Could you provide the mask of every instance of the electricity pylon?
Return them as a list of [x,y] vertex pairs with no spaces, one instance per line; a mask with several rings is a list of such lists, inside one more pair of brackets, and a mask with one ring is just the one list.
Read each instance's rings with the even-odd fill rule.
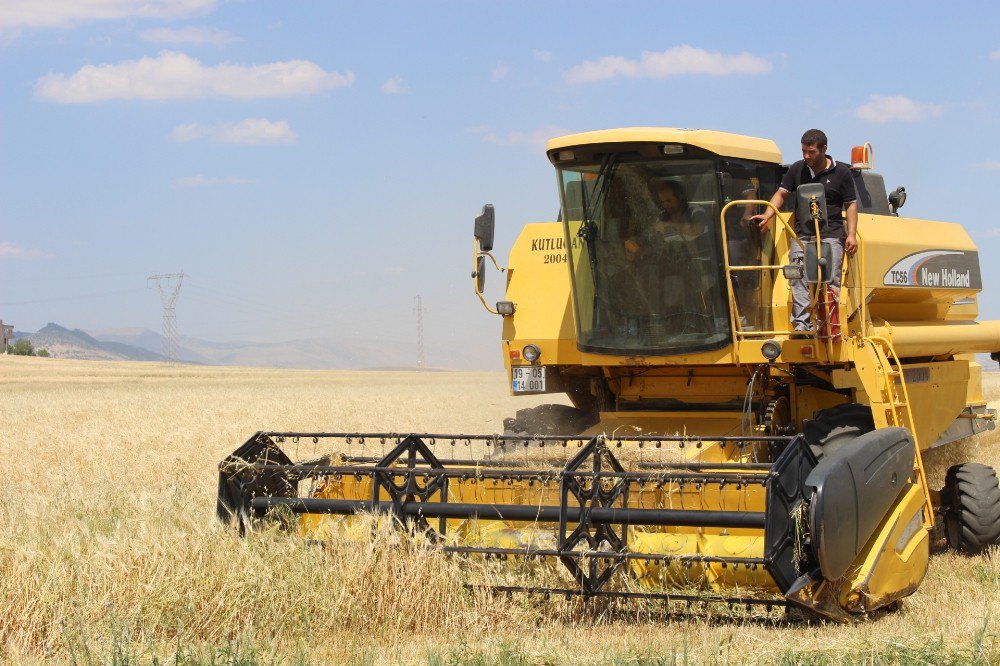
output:
[[151,280],[155,285],[160,295],[163,311],[162,322],[163,348],[163,355],[169,362],[177,362],[179,343],[179,335],[176,320],[175,307],[184,278],[189,276],[182,273],[150,275],[147,279],[147,288]]
[[415,299],[416,303],[417,337],[417,370],[424,370],[426,365],[424,336],[423,319],[423,308],[421,295],[417,295]]

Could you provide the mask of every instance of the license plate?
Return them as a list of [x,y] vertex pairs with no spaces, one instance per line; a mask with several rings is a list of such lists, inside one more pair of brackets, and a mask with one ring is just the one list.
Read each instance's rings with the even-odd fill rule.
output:
[[546,383],[545,366],[536,367],[532,366],[530,367],[512,367],[512,380],[513,392],[517,393],[532,392],[544,392],[546,389]]

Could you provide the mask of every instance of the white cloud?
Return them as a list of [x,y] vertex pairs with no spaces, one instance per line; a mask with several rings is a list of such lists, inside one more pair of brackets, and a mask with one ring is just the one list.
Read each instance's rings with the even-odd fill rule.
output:
[[553,55],[551,51],[534,49],[533,52],[533,57],[538,61],[547,63],[551,61]]
[[382,84],[380,87],[381,92],[388,94],[401,94],[410,92],[410,88],[405,83],[401,76],[393,76]]
[[142,40],[153,43],[176,45],[182,44],[211,45],[220,47],[240,41],[237,36],[227,31],[214,29],[187,26],[180,28],[171,28],[163,27],[144,30],[139,35]]
[[994,227],[983,234],[988,237],[1000,237],[1000,227]]
[[1000,160],[987,160],[976,164],[976,167],[983,169],[990,170],[1000,170]]
[[0,260],[9,259],[17,259],[26,260],[39,258],[45,255],[44,253],[36,249],[25,248],[8,241],[0,241]]
[[262,118],[249,118],[239,122],[214,125],[186,124],[175,127],[171,134],[171,139],[177,142],[185,142],[206,139],[218,142],[252,145],[271,144],[288,144],[297,142],[297,136],[286,121],[272,121]]
[[882,123],[894,121],[914,122],[941,115],[944,110],[942,106],[934,104],[914,101],[903,95],[883,95],[873,94],[866,103],[856,109],[855,114],[858,118],[876,123]]
[[4,0],[0,5],[0,29],[39,28],[66,28],[84,22],[133,18],[150,19],[176,19],[207,12],[215,7],[217,0]]
[[1000,49],[993,51],[989,54],[990,59],[995,60],[1000,60]]
[[352,85],[355,79],[353,72],[327,72],[313,62],[301,60],[284,61],[248,66],[225,63],[214,66],[203,65],[200,61],[180,52],[165,51],[155,56],[115,64],[87,65],[71,75],[51,73],[35,82],[35,95],[41,99],[61,103],[84,103],[108,100],[157,100],[223,97],[242,99],[285,97],[319,92]]
[[233,185],[254,184],[257,180],[232,176],[222,177],[207,177],[203,175],[196,175],[194,176],[187,176],[178,178],[172,181],[172,186],[176,188],[193,188],[218,185]]
[[509,65],[501,62],[496,65],[491,71],[491,79],[495,81],[506,79],[510,71]]
[[772,66],[768,60],[745,52],[732,55],[708,51],[687,45],[681,45],[659,52],[643,52],[638,60],[630,59],[620,56],[606,56],[593,61],[586,61],[569,69],[565,75],[566,82],[575,84],[596,82],[618,77],[633,78],[664,78],[683,75],[697,75],[724,76],[736,74],[761,74],[770,71]]
[[483,126],[472,127],[469,131],[479,135],[484,142],[502,146],[519,145],[526,145],[534,147],[544,146],[549,139],[570,133],[559,126],[549,125],[534,130],[526,131],[511,131],[503,134],[499,134],[489,127]]

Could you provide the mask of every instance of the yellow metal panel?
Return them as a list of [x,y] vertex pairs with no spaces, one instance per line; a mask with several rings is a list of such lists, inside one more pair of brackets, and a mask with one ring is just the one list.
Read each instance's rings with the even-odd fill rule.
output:
[[586,132],[555,138],[548,142],[547,151],[591,144],[644,142],[661,143],[680,143],[695,146],[723,156],[777,163],[782,161],[781,154],[776,144],[770,140],[711,130],[675,128],[632,127]]
[[978,296],[974,296],[968,298],[958,299],[949,306],[945,318],[949,320],[975,320],[978,316]]
[[673,369],[674,373],[670,375],[653,372],[621,377],[618,381],[619,390],[615,392],[625,401],[643,398],[678,398],[688,402],[724,402],[745,396],[748,377],[743,373],[725,375],[711,372],[714,370],[726,370],[730,368],[710,368]]
[[583,365],[611,367],[619,366],[638,367],[661,366],[683,366],[725,364],[732,364],[731,346],[717,350],[674,356],[631,356],[600,354],[581,352],[581,361]]
[[[957,360],[917,364],[904,364],[903,371],[917,438],[923,449],[931,446],[945,430],[951,425],[968,403],[968,389],[970,374],[970,366],[968,360]],[[856,390],[859,402],[869,401],[857,371],[853,369],[836,369],[831,373],[835,388],[852,388]]]
[[[885,284],[885,276],[899,261],[910,255],[930,250],[977,252],[977,247],[963,227],[955,223],[888,216],[860,214],[857,229],[864,239],[866,255],[866,287],[871,290],[871,309],[873,317],[898,318],[901,313],[895,312],[890,316],[883,314],[882,304],[924,304],[934,303],[945,306],[941,317],[955,301],[972,297],[981,289],[971,288],[934,288],[895,286]],[[921,316],[902,317],[911,320],[919,320]]]
[[969,381],[967,387],[966,401],[968,405],[986,405],[982,392],[982,366],[975,359],[975,354],[955,355],[955,361],[963,361],[969,363]]
[[865,612],[873,610],[913,593],[926,575],[929,558],[929,535],[923,524],[921,513],[924,502],[923,493],[919,485],[914,483],[909,486],[902,499],[884,521],[859,558],[858,566],[852,566],[840,593],[841,606],[853,612]]
[[816,411],[848,402],[847,397],[837,393],[810,386],[796,386],[792,408],[793,412],[792,416],[797,426],[801,428],[803,420],[812,418]]
[[[677,435],[720,436],[738,434],[741,424],[742,414],[738,412],[672,412],[637,411],[633,412],[601,412],[599,423],[583,433],[587,435],[603,434],[614,435],[659,435],[670,436]],[[693,445],[688,449],[692,456],[706,459],[717,447],[700,447]]]
[[[580,358],[576,348],[575,324],[571,300],[569,270],[566,262],[565,233],[560,222],[527,223],[512,247],[509,264],[511,268],[506,293],[507,300],[514,301],[515,315],[503,317],[503,340],[515,342],[511,346],[518,350],[530,342],[540,347],[544,365],[579,364]],[[505,353],[505,359],[509,364],[509,358]]]

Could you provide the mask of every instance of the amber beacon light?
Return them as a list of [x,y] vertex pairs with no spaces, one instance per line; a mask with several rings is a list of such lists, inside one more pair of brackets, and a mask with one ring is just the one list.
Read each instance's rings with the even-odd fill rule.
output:
[[868,170],[873,169],[873,149],[871,143],[867,142],[860,146],[853,146],[851,154],[851,168],[855,170]]

